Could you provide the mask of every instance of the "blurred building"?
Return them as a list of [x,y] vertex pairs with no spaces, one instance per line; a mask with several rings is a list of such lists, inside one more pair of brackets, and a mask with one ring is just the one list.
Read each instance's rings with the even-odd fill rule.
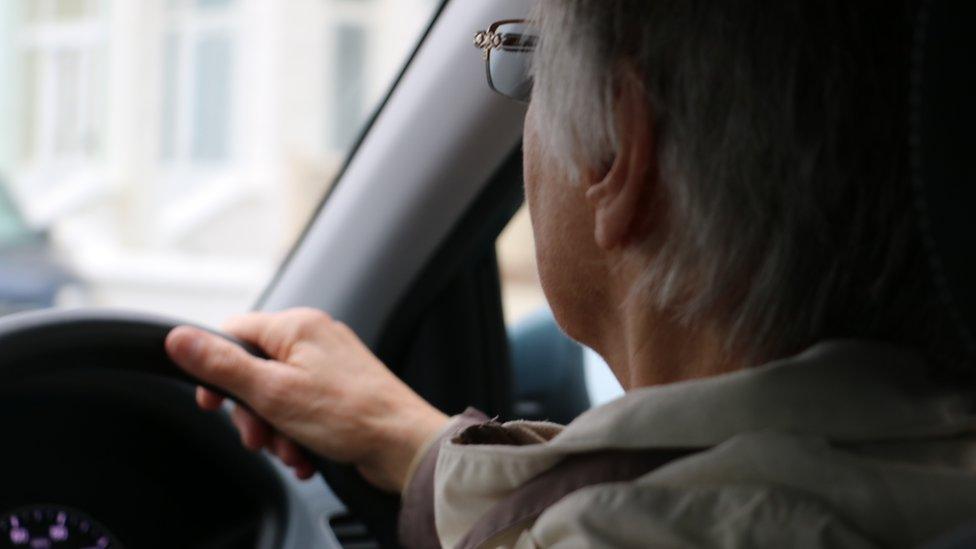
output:
[[52,244],[87,285],[86,304],[145,308],[214,323],[230,312],[246,309],[266,282],[319,201],[344,156],[423,32],[438,2],[434,0],[2,0],[0,8],[0,179],[31,226],[48,230]]

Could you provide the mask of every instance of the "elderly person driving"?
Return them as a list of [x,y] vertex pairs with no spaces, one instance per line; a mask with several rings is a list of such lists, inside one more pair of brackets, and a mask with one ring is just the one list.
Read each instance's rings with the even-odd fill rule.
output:
[[[314,472],[296,445],[356,467],[373,485],[402,494],[401,537],[406,546],[505,546],[828,547],[916,546],[976,516],[976,419],[970,398],[958,388],[960,359],[929,284],[909,187],[907,116],[912,9],[901,1],[540,0],[531,23],[503,22],[478,35],[496,91],[531,101],[524,128],[524,179],[544,291],[562,330],[604,357],[627,394],[562,426],[541,422],[498,423],[473,410],[449,419],[393,375],[345,325],[316,310],[247,314],[229,320],[225,330],[262,348],[271,359],[256,359],[230,343],[188,327],[176,328],[166,341],[170,355],[188,372],[233,394],[254,411],[236,408],[232,416],[248,449],[269,449],[304,478]],[[222,398],[200,388],[199,406],[216,410]],[[531,60],[531,80],[517,72]]]

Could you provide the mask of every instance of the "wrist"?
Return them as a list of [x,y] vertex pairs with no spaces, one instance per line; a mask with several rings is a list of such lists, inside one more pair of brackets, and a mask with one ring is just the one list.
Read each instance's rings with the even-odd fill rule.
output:
[[376,430],[377,434],[375,448],[360,465],[360,471],[375,485],[385,490],[400,493],[404,490],[413,464],[448,424],[449,417],[423,401],[420,405],[389,414],[378,423]]

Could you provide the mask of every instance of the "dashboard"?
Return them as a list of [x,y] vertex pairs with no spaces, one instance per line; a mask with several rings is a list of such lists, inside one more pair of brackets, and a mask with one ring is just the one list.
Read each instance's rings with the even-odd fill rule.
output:
[[64,507],[35,505],[6,512],[0,519],[0,548],[72,546],[81,549],[103,549],[122,546],[105,527],[80,511]]
[[298,481],[267,457],[244,450],[226,415],[201,412],[193,402],[193,387],[180,381],[138,373],[94,368],[39,376],[0,385],[0,425],[4,442],[0,455],[0,547],[81,548],[138,547],[261,548],[335,546],[337,541],[329,528],[328,515],[342,509],[321,481],[298,487]]

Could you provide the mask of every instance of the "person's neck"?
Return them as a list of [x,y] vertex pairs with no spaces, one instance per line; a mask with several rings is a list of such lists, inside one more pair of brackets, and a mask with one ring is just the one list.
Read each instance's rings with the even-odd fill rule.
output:
[[708,377],[738,370],[745,366],[745,362],[725,349],[723,336],[704,326],[687,327],[676,320],[673,315],[658,311],[630,295],[624,295],[618,300],[617,314],[610,317],[602,332],[599,344],[594,347],[606,360],[625,390]]

